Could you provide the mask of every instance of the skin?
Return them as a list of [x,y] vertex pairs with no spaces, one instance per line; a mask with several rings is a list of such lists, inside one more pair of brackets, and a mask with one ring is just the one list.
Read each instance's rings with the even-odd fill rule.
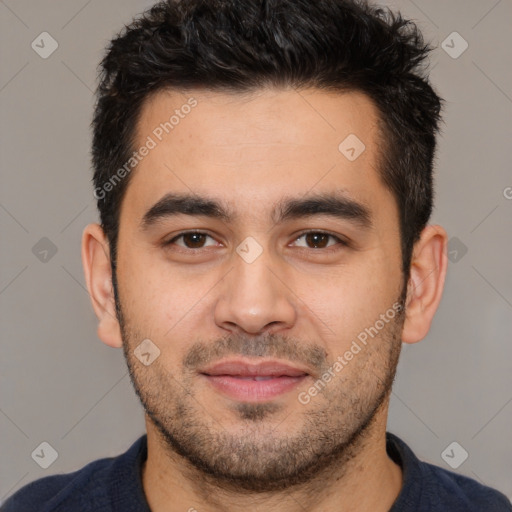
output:
[[[116,316],[108,242],[99,225],[91,224],[83,231],[82,252],[86,280],[96,314],[100,339],[109,346],[123,348],[134,386],[146,410],[148,457],[143,469],[143,487],[152,512],[195,511],[388,511],[401,489],[402,470],[386,455],[385,436],[390,390],[402,342],[414,343],[426,336],[441,297],[445,277],[447,235],[441,226],[426,226],[414,248],[409,282],[403,283],[397,203],[378,175],[379,149],[378,112],[369,98],[356,92],[337,94],[316,90],[264,89],[245,95],[203,91],[159,92],[144,104],[137,129],[139,145],[192,95],[199,104],[138,164],[131,177],[121,209],[117,266],[117,283],[122,319]],[[212,387],[199,373],[201,364],[240,355],[251,361],[275,358],[307,367],[309,376],[293,390],[258,404],[233,400]],[[269,215],[278,200],[334,191],[367,207],[372,226],[366,227],[325,214],[274,223]],[[223,201],[237,216],[230,222],[203,216],[183,215],[162,219],[145,231],[140,228],[143,215],[168,192],[197,194]],[[406,312],[393,318],[339,372],[333,372],[332,364],[350,348],[353,341],[399,301],[403,290],[407,291]],[[132,351],[147,337],[160,349],[160,356],[149,366],[142,365]],[[349,161],[337,148],[349,134],[355,134],[367,147],[355,161]],[[260,244],[263,253],[249,264],[235,250],[250,235]],[[297,398],[330,368],[334,378],[305,405]],[[209,234],[196,245],[189,238],[162,245],[184,231],[195,229]],[[319,247],[301,233],[326,231],[349,243],[345,246],[334,239],[321,239]]]

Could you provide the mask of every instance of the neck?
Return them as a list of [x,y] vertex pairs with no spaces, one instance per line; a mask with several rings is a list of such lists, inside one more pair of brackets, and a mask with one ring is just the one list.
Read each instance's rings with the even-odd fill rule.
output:
[[142,483],[150,509],[154,512],[196,511],[201,512],[274,512],[302,512],[306,510],[313,512],[352,512],[359,511],[388,512],[399,493],[402,482],[402,470],[387,456],[385,432],[387,412],[387,403],[368,428],[350,447],[350,452],[341,456],[322,472],[306,483],[288,488],[284,491],[255,493],[242,490],[237,491],[207,475],[170,449],[150,419],[146,417],[148,456],[142,470]]

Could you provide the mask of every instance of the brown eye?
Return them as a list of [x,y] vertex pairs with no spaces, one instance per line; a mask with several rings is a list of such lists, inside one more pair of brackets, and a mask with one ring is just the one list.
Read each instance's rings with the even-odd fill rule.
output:
[[[200,249],[207,246],[204,245],[207,238],[214,239],[206,233],[198,232],[186,232],[178,235],[164,245],[175,245],[189,249]],[[181,239],[182,243],[178,243],[176,242]]]
[[185,245],[189,248],[198,248],[202,247],[206,237],[206,235],[199,233],[188,233],[183,235],[183,241]]
[[309,233],[307,234],[306,235],[306,241],[308,245],[313,245],[315,249],[316,248],[322,248],[326,246],[331,235],[327,235],[323,233]]
[[[329,233],[322,232],[316,231],[310,231],[300,235],[296,240],[297,243],[300,239],[304,239],[305,244],[297,244],[298,248],[299,247],[314,249],[322,249],[330,247],[337,244],[346,245],[346,243],[338,237]],[[329,243],[331,238],[335,243]]]

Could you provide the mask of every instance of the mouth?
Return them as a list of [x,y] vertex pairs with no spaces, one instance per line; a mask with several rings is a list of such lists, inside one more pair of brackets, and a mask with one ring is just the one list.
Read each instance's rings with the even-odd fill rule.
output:
[[294,366],[274,360],[269,360],[257,363],[240,360],[226,360],[201,370],[200,373],[214,389],[228,397],[238,401],[261,402],[271,400],[292,390],[310,376],[307,369]]

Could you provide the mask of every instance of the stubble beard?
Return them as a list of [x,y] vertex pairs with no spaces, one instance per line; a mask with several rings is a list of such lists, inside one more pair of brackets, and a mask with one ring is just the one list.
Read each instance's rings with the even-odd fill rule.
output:
[[[234,402],[225,413],[214,415],[196,394],[198,375],[186,370],[179,376],[170,374],[157,360],[149,367],[142,366],[132,352],[144,336],[125,321],[119,303],[118,311],[123,341],[123,349],[133,386],[150,420],[158,431],[163,448],[174,461],[178,455],[207,482],[228,491],[254,493],[282,491],[293,486],[310,483],[334,472],[340,477],[351,460],[361,451],[381,412],[387,407],[401,348],[402,314],[396,317],[330,382],[306,405],[301,405],[294,397],[286,405],[294,408],[288,413],[275,401],[262,403]],[[182,368],[193,367],[199,360],[214,359],[221,355],[275,356],[303,361],[321,368],[320,375],[333,363],[322,358],[320,346],[311,345],[305,350],[304,345],[279,336],[265,336],[261,339],[234,337],[225,338],[216,344],[195,343],[184,359]],[[236,418],[236,428],[226,428],[221,424],[226,415]]]

